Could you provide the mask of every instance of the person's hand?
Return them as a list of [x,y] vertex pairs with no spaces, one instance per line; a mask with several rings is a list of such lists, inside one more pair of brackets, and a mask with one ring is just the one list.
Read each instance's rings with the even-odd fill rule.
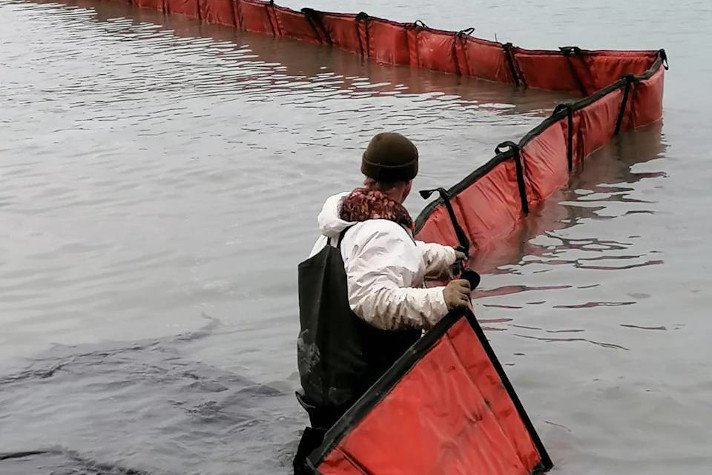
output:
[[456,257],[456,262],[459,261],[465,261],[469,258],[468,257],[465,253],[455,249]]
[[448,310],[451,310],[455,308],[466,307],[470,304],[470,288],[468,280],[452,280],[443,290],[444,297]]

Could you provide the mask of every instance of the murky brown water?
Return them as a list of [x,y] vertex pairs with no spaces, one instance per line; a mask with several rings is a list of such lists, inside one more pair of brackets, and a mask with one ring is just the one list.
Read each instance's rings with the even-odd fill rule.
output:
[[[304,418],[295,401],[296,265],[308,252],[316,233],[315,216],[325,196],[357,185],[359,150],[380,129],[402,130],[417,141],[424,159],[416,187],[450,186],[491,157],[497,143],[522,136],[548,113],[562,96],[421,71],[366,64],[346,53],[217,28],[104,2],[90,8],[67,5],[0,1],[0,373],[0,454],[35,450],[43,454],[0,461],[1,474],[139,473],[164,474],[286,473]],[[667,78],[664,124],[627,134],[597,154],[571,184],[526,222],[520,239],[506,242],[491,257],[475,308],[561,474],[700,474],[712,468],[712,386],[709,342],[710,260],[705,240],[710,234],[709,99],[711,7],[705,2],[597,2],[584,7],[566,3],[480,2],[476,9],[465,1],[378,3],[347,1],[337,7],[400,20],[421,19],[432,26],[454,29],[475,25],[480,35],[530,47],[667,48],[673,66]],[[406,205],[416,214],[425,204],[414,195]],[[311,7],[335,10],[329,1],[310,3]]]

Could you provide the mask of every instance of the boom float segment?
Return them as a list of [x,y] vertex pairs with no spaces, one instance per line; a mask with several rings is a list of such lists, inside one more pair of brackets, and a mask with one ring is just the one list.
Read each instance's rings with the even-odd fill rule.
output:
[[309,464],[315,473],[328,475],[399,474],[426,474],[521,475],[545,472],[552,468],[552,463],[474,315],[469,310],[463,313],[453,312],[447,316],[413,346],[336,424],[327,434],[323,445],[309,457]]

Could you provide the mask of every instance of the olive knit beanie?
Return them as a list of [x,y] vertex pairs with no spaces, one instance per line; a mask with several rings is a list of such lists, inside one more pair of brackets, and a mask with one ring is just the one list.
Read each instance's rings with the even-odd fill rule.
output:
[[412,180],[418,173],[418,152],[416,146],[408,139],[401,134],[388,132],[380,133],[373,137],[362,157],[361,171],[366,176],[380,182],[391,182]]

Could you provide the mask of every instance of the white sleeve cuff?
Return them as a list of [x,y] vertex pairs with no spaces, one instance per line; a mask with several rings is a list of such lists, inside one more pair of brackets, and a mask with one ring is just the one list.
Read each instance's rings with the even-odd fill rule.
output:
[[457,256],[456,252],[454,248],[448,246],[444,246],[447,257],[448,265],[452,265],[456,262]]
[[428,294],[428,298],[431,302],[431,310],[426,318],[431,325],[434,325],[440,321],[449,311],[445,302],[444,291],[445,287],[444,286],[427,289]]

